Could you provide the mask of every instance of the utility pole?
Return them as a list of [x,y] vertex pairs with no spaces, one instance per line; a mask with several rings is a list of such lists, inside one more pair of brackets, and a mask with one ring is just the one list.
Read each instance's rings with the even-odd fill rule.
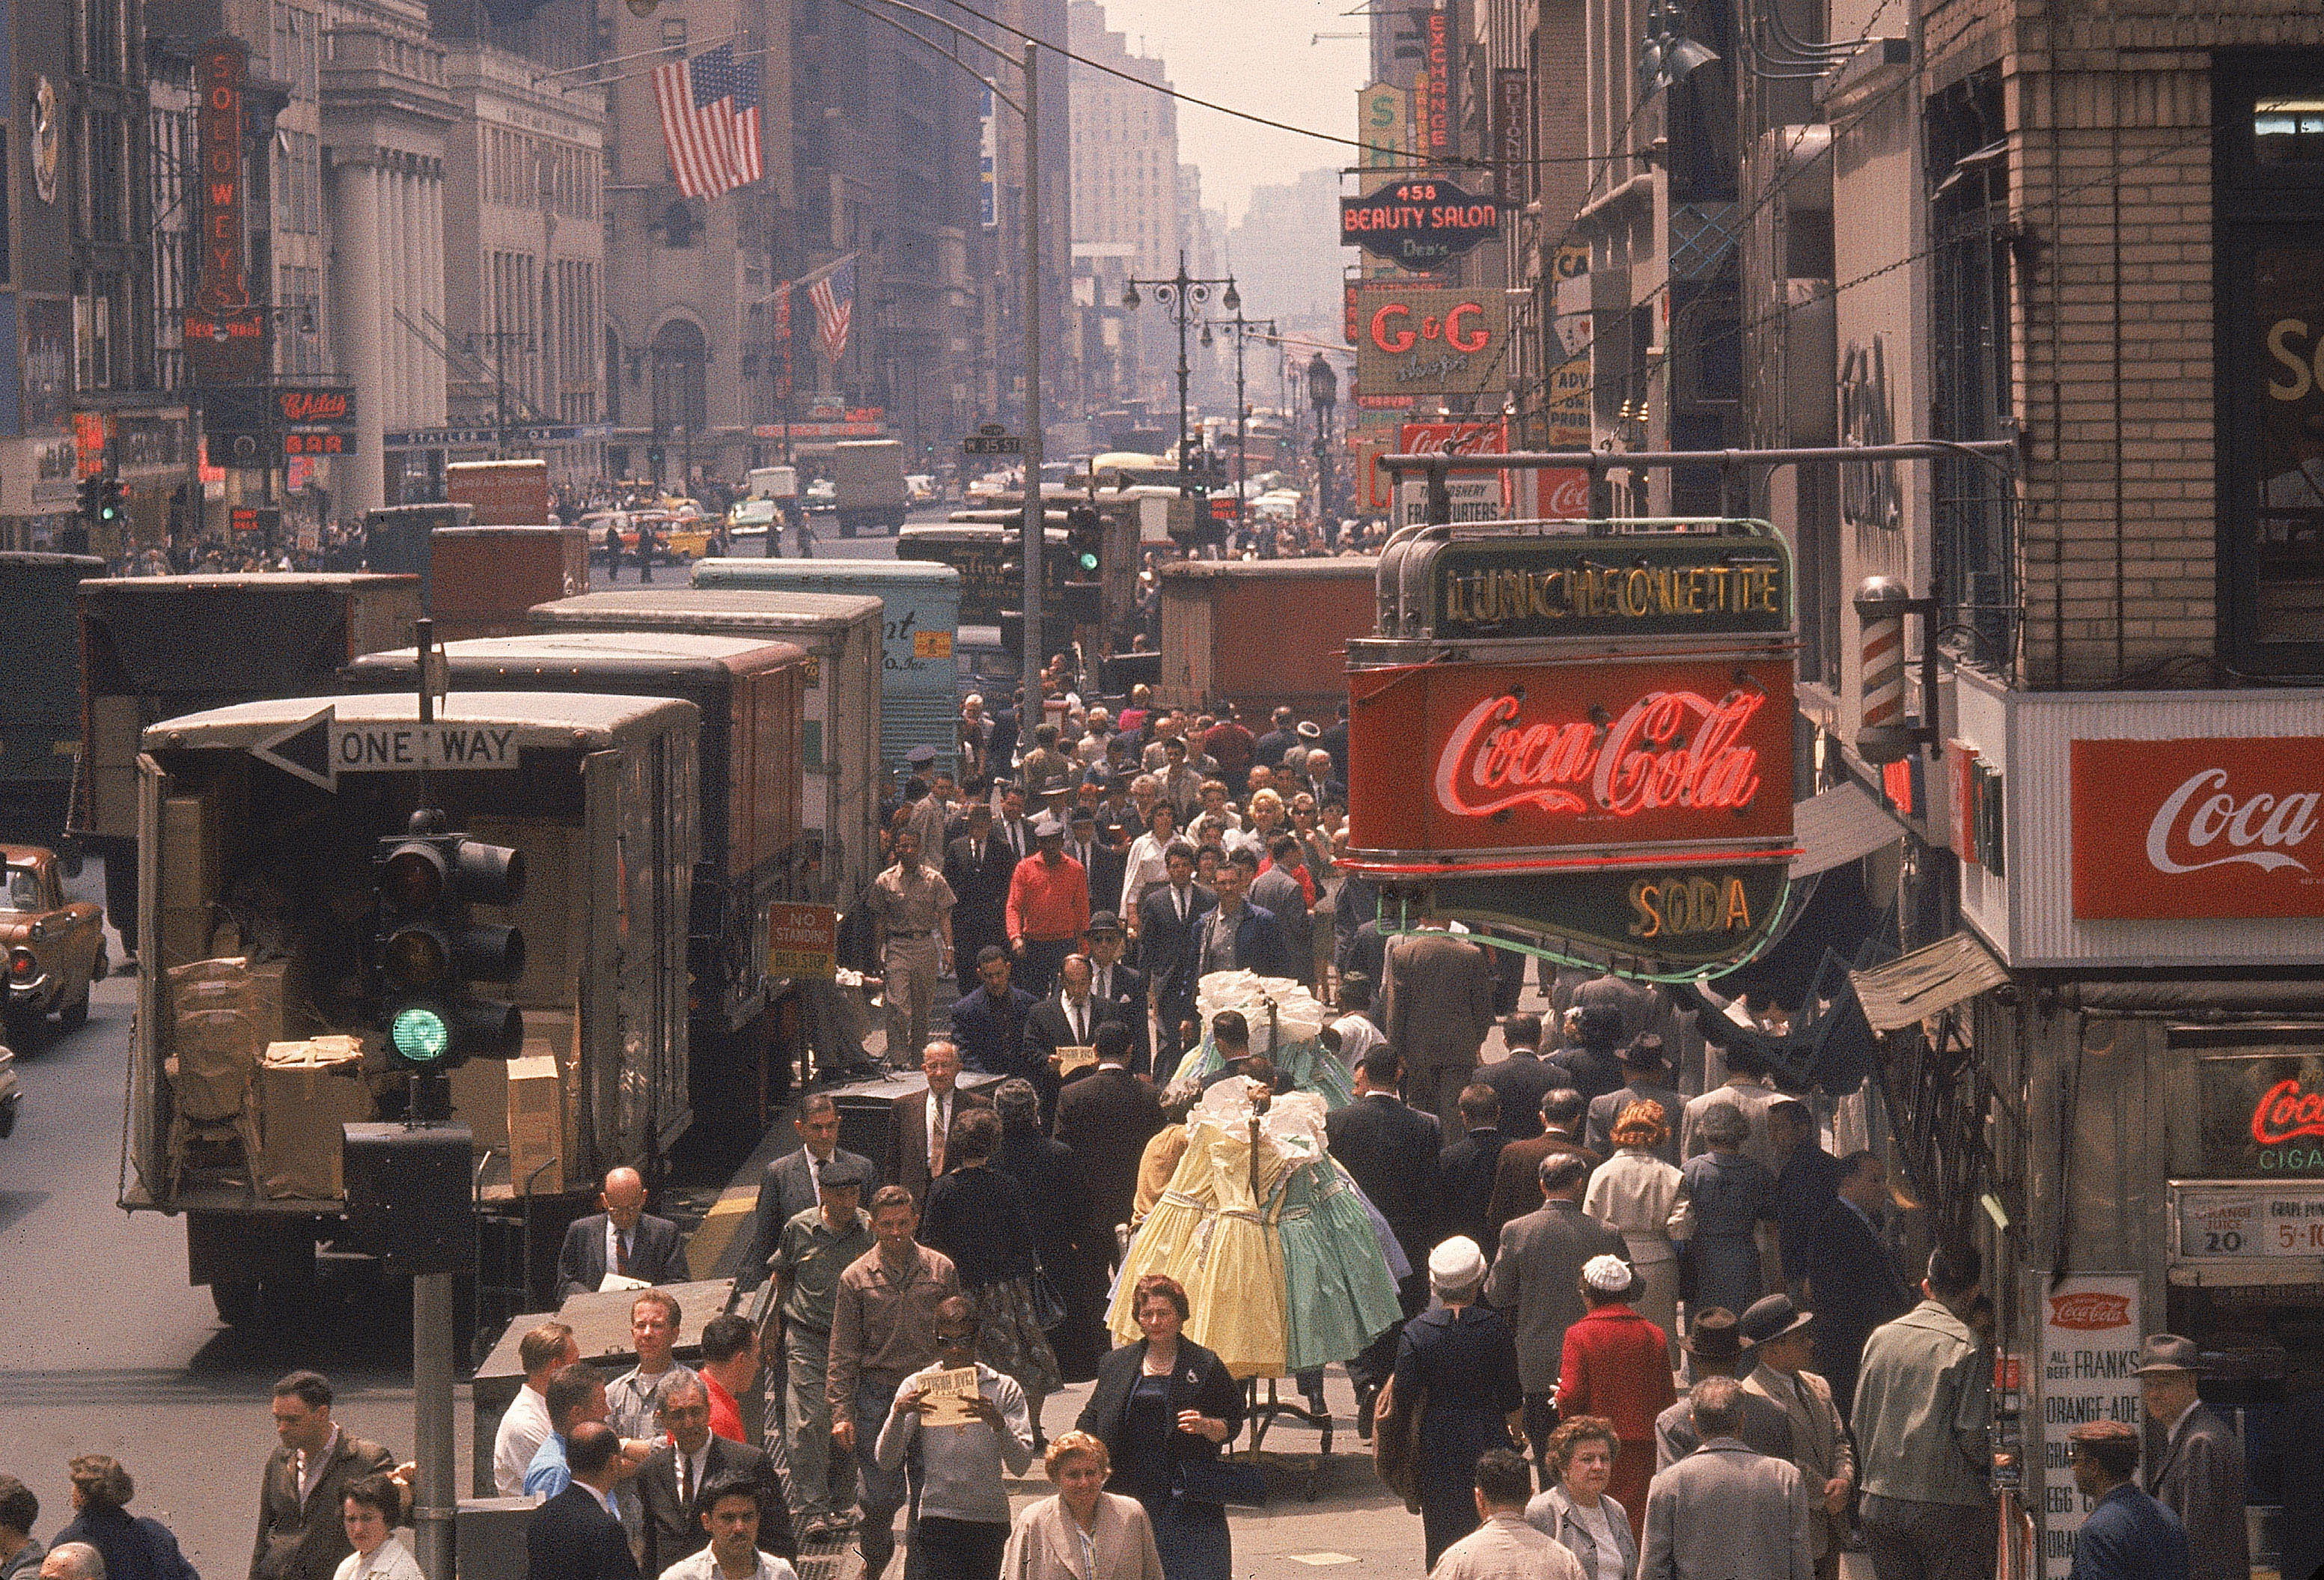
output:
[[1042,663],[1042,559],[1045,544],[1045,505],[1041,485],[1043,449],[1041,383],[1040,298],[1041,273],[1038,123],[1038,45],[1029,40],[1023,45],[1024,196],[1025,266],[1024,302],[1026,393],[1023,460],[1024,464],[1022,570],[1021,674],[1034,723],[1039,723],[1044,708],[1039,679]]

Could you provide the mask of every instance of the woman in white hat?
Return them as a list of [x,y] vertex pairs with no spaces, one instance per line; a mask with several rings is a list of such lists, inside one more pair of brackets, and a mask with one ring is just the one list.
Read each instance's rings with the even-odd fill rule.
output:
[[1431,1289],[1441,1304],[1407,1322],[1399,1342],[1393,1375],[1394,1395],[1408,1403],[1425,1390],[1416,1459],[1427,1567],[1433,1569],[1444,1548],[1480,1526],[1473,1492],[1478,1457],[1489,1449],[1522,1446],[1521,1416],[1524,1400],[1513,1331],[1502,1315],[1476,1304],[1488,1268],[1477,1243],[1465,1235],[1445,1240],[1432,1252],[1427,1263]]

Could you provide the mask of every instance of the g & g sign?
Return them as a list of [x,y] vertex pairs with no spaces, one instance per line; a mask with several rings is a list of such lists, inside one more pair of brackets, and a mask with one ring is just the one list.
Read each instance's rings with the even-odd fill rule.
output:
[[1358,383],[1367,396],[1487,393],[1507,383],[1502,353],[1507,338],[1507,310],[1498,293],[1410,287],[1392,282],[1362,284],[1357,305]]

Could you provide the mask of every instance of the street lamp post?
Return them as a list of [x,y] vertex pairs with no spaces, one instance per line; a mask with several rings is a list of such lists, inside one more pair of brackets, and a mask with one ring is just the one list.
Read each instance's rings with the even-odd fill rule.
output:
[[1135,310],[1140,304],[1139,286],[1150,288],[1155,300],[1168,311],[1176,328],[1178,413],[1177,467],[1181,498],[1191,496],[1193,489],[1187,468],[1190,368],[1187,341],[1188,328],[1210,299],[1213,288],[1224,286],[1222,302],[1229,312],[1240,314],[1240,299],[1232,277],[1200,278],[1189,276],[1183,251],[1176,276],[1167,279],[1131,278],[1126,282],[1121,300],[1123,308]]
[[[1337,377],[1323,354],[1318,350],[1313,356],[1307,368],[1310,401],[1314,410],[1316,424],[1314,448],[1318,471],[1318,516],[1326,522],[1331,520],[1330,437],[1333,416],[1337,398]],[[1336,531],[1327,526],[1325,533],[1327,544],[1336,536]]]
[[1248,474],[1247,439],[1248,407],[1245,391],[1245,349],[1248,339],[1256,334],[1263,339],[1271,339],[1280,334],[1273,319],[1247,319],[1237,308],[1234,318],[1218,320],[1234,335],[1236,393],[1235,425],[1237,458],[1236,477],[1236,519],[1239,529],[1244,522]]

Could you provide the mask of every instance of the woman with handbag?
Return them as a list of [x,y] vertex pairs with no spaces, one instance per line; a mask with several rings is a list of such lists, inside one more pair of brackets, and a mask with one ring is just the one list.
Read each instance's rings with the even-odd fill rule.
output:
[[[1038,1095],[1030,1081],[1012,1076],[993,1091],[993,1105],[1001,1123],[1001,1141],[990,1167],[1016,1179],[1027,1203],[1038,1261],[1033,1286],[1037,1306],[1054,1296],[1058,1307],[1040,1313],[1064,1381],[1069,1384],[1093,1379],[1099,1359],[1109,1346],[1103,1332],[1105,1254],[1093,1256],[1079,1243],[1090,1219],[1088,1185],[1072,1148],[1042,1133]],[[1033,1423],[1037,1454],[1046,1443],[1037,1412]]]
[[1520,1432],[1524,1400],[1513,1331],[1501,1315],[1476,1303],[1488,1268],[1476,1242],[1462,1234],[1440,1243],[1428,1258],[1428,1280],[1441,1306],[1410,1319],[1399,1340],[1391,1381],[1395,1394],[1409,1402],[1425,1388],[1415,1469],[1424,1528],[1426,1568],[1434,1569],[1443,1548],[1478,1528],[1481,1520],[1473,1494],[1477,1459],[1489,1449],[1524,1444]]
[[920,1243],[953,1259],[963,1291],[974,1304],[980,1326],[976,1358],[1019,1382],[1033,1421],[1038,1422],[1043,1400],[1062,1386],[1058,1367],[1032,1292],[1039,1263],[1025,1193],[1018,1179],[989,1166],[1001,1143],[1001,1122],[991,1109],[965,1109],[954,1121],[945,1149],[946,1169],[929,1187],[919,1230]]
[[1223,1502],[1253,1490],[1236,1484],[1256,1475],[1220,1463],[1220,1446],[1233,1437],[1244,1419],[1244,1391],[1215,1354],[1180,1334],[1191,1309],[1184,1287],[1166,1274],[1147,1274],[1133,1288],[1133,1310],[1143,1338],[1114,1350],[1101,1363],[1094,1391],[1076,1426],[1105,1446],[1114,1467],[1107,1488],[1137,1498],[1151,1520],[1167,1580],[1231,1580],[1232,1553]]
[[1015,1520],[1001,1564],[1001,1580],[1166,1580],[1148,1514],[1139,1500],[1102,1490],[1111,1468],[1105,1446],[1090,1434],[1078,1430],[1065,1433],[1051,1444],[1045,1456],[1046,1469],[1058,1493],[1028,1506]]

